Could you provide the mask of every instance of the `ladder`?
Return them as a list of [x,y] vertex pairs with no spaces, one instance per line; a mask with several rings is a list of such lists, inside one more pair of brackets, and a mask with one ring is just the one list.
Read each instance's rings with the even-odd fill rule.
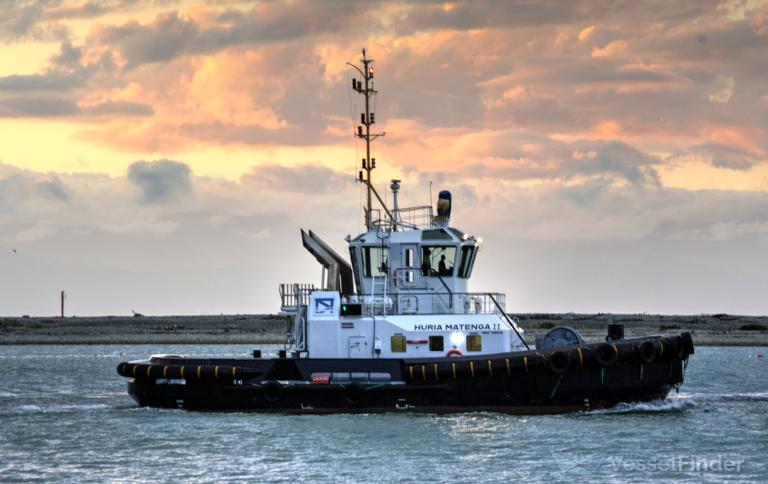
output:
[[371,296],[370,304],[373,314],[376,314],[377,305],[381,307],[381,314],[386,314],[387,291],[389,282],[388,277],[388,273],[383,274],[385,275],[372,277]]

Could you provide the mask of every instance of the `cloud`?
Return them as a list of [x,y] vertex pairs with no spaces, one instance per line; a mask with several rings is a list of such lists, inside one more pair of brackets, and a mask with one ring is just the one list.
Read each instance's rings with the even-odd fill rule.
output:
[[84,81],[83,77],[75,73],[59,71],[50,71],[42,74],[18,75],[12,75],[0,77],[0,91],[12,92],[27,91],[66,91],[83,85]]
[[8,2],[3,5],[3,13],[0,17],[0,40],[14,40],[25,37],[34,32],[36,24],[40,17],[43,11],[43,2]]
[[713,166],[735,170],[749,170],[760,160],[752,154],[737,148],[716,143],[706,143],[700,145],[694,146],[687,150],[684,154],[693,154],[708,159]]
[[570,170],[566,169],[569,176],[582,175],[599,175],[606,174],[622,178],[635,185],[642,184],[660,185],[660,179],[653,165],[661,164],[662,160],[658,157],[644,153],[620,141],[602,142],[587,141],[574,143],[575,149],[570,158],[575,162]]
[[[45,174],[33,171],[16,169],[0,163],[0,168],[4,168],[0,173],[0,212],[4,206],[11,213],[28,210],[48,209],[52,205],[67,204],[71,201],[72,195],[71,188],[55,173]],[[4,177],[2,171],[6,172]]]
[[0,98],[0,117],[7,117],[11,118],[22,117],[53,117],[72,116],[78,114],[78,108],[75,102],[71,100],[59,97],[49,97],[19,96],[17,97],[10,97]]
[[315,2],[297,3],[265,2],[246,12],[228,10],[220,14],[218,26],[206,28],[191,18],[182,16],[175,12],[166,12],[157,16],[152,23],[147,25],[131,22],[118,26],[101,28],[95,34],[95,40],[106,46],[117,49],[129,68],[151,63],[170,60],[177,56],[206,53],[237,45],[269,43],[307,37],[315,34],[338,32],[350,27],[364,7],[344,2],[321,3]]
[[129,166],[127,176],[129,180],[141,190],[140,202],[144,204],[151,204],[164,203],[178,199],[191,193],[190,177],[191,173],[189,166],[184,163],[168,160],[158,160],[153,162],[139,161],[133,163]]
[[104,101],[88,106],[81,106],[80,113],[87,115],[96,115],[100,116],[105,115],[142,116],[151,116],[154,112],[152,106],[140,103],[125,101]]
[[49,174],[48,179],[40,181],[37,184],[38,192],[47,199],[63,202],[68,202],[70,199],[70,195],[68,187],[64,184],[58,176],[54,174]]
[[318,164],[306,164],[289,167],[275,164],[263,164],[254,167],[246,174],[241,177],[241,182],[246,185],[251,185],[274,190],[300,193],[308,195],[317,194],[337,193],[354,184],[353,175],[347,175]]
[[708,97],[709,100],[714,103],[725,104],[729,101],[735,90],[735,80],[733,77],[725,76],[718,76],[717,85],[712,93]]

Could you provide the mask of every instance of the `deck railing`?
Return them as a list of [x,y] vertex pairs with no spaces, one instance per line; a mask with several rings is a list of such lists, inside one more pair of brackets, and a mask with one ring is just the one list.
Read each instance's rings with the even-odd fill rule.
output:
[[420,292],[404,291],[385,296],[379,295],[357,295],[349,297],[347,302],[361,302],[364,315],[411,315],[464,314],[492,314],[500,312],[491,297],[495,298],[501,308],[505,309],[505,295],[501,293],[449,293],[440,291]]
[[[364,315],[418,315],[467,314],[499,314],[499,307],[505,312],[505,293],[457,292],[450,293],[441,291],[398,291],[391,294],[384,295],[360,294],[344,297],[342,303],[361,303]],[[279,288],[281,299],[281,312],[291,314],[296,314],[302,306],[308,307],[311,293],[319,289],[312,284],[280,284]],[[493,302],[494,298],[498,302],[498,306]]]
[[309,304],[310,294],[317,289],[314,284],[304,283],[287,283],[279,285],[279,291],[281,299],[281,311],[285,313],[293,313],[299,310],[300,306],[306,306]]

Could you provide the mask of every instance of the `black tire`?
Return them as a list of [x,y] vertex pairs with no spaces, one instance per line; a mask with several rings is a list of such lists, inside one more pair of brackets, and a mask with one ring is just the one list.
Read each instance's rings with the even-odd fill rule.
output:
[[270,381],[262,385],[262,390],[265,400],[272,403],[279,401],[282,396],[283,392],[283,385],[278,382],[274,381]]
[[345,386],[344,390],[345,394],[345,398],[348,403],[355,405],[362,403],[365,399],[366,395],[366,389],[361,385],[356,383],[352,383]]
[[675,353],[678,359],[683,359],[686,357],[686,350],[685,343],[683,340],[682,336],[678,336],[674,339],[675,349]]
[[555,351],[547,356],[547,363],[549,368],[553,373],[558,374],[562,374],[566,372],[570,367],[570,358],[566,352],[562,351]]
[[618,358],[617,352],[612,344],[606,343],[600,343],[595,349],[593,355],[594,360],[599,366],[603,367],[607,367],[612,366],[617,362]]
[[654,340],[647,340],[640,344],[638,349],[638,353],[640,360],[644,363],[651,363],[656,360],[659,353],[660,347],[658,341]]
[[680,336],[683,342],[685,349],[686,357],[690,355],[695,353],[694,345],[691,334],[688,332],[683,332]]

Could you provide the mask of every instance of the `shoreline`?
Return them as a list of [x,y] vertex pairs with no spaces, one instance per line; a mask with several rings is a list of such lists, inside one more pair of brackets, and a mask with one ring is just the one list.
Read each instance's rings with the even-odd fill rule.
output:
[[[283,344],[288,325],[287,317],[277,315],[217,315],[213,316],[152,316],[50,317],[0,317],[0,345],[55,345],[216,344]],[[739,316],[723,314],[686,316],[676,315],[663,315],[583,314],[569,313],[561,314],[527,313],[509,315],[518,319],[520,325],[525,331],[525,340],[530,344],[534,343],[536,333],[543,333],[552,327],[562,325],[577,328],[587,342],[604,340],[608,323],[624,323],[626,337],[648,336],[653,334],[672,335],[687,331],[692,333],[695,346],[768,346],[768,316]]]

